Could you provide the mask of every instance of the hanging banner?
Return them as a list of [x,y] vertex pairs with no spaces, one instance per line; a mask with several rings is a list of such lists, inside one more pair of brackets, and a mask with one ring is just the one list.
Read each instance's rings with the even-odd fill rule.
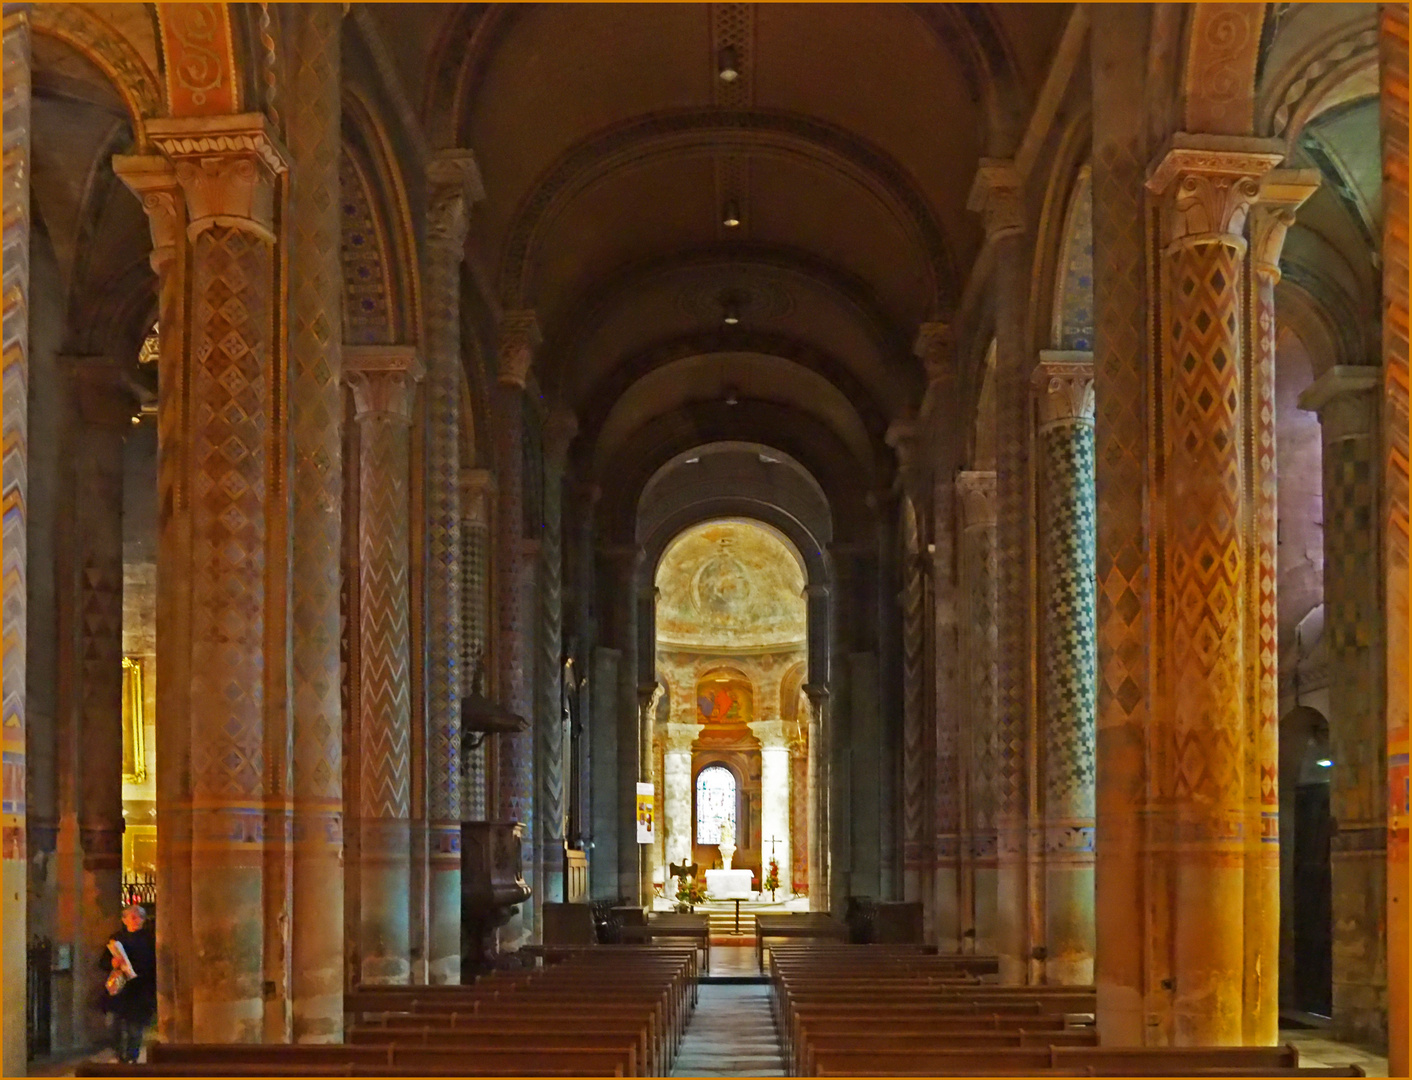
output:
[[654,811],[655,797],[653,784],[639,782],[636,786],[636,806],[637,840],[639,844],[653,844],[655,839],[654,824]]

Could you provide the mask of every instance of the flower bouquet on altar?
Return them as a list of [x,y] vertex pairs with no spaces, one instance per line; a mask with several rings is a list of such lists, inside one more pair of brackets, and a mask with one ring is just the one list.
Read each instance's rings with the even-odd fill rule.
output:
[[678,887],[676,895],[678,910],[693,911],[696,904],[706,902],[709,898],[707,888],[696,881],[694,877],[684,875],[678,878]]
[[762,889],[770,892],[774,902],[776,890],[780,888],[780,873],[778,860],[772,855],[769,861],[767,874],[762,884]]

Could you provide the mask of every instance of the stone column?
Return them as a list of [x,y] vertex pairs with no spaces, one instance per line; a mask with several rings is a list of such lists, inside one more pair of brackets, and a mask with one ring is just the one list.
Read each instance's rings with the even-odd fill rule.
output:
[[577,423],[572,413],[561,406],[552,412],[545,425],[543,448],[544,517],[540,549],[539,614],[536,717],[536,808],[537,816],[536,839],[543,876],[540,893],[547,902],[565,901],[564,881],[566,797],[565,786],[565,754],[567,741],[563,711],[563,659],[562,655],[563,585],[562,490],[569,446],[577,431]]
[[[461,537],[462,545],[461,568],[462,654],[460,667],[462,695],[479,693],[488,697],[491,691],[490,592],[491,504],[495,494],[493,476],[488,470],[462,468],[460,480]],[[463,820],[486,820],[489,805],[488,794],[487,746],[483,739],[472,746],[470,739],[462,737],[462,815]]]
[[[498,375],[492,420],[498,482],[497,540],[495,556],[498,615],[497,655],[498,671],[497,687],[501,704],[530,722],[525,732],[499,736],[498,817],[533,826],[535,797],[531,622],[533,615],[533,566],[525,554],[524,458],[525,386],[541,335],[533,311],[506,312],[501,321]],[[527,902],[500,933],[501,945],[511,949],[528,940],[533,931],[533,904]],[[535,859],[526,859],[526,882],[535,890],[543,888],[534,873]]]
[[30,29],[28,5],[5,8],[3,20],[3,499],[4,513],[3,536],[3,810],[0,814],[0,828],[3,832],[3,973],[4,977],[3,1072],[10,1077],[24,1074],[26,1062],[26,918],[25,715],[27,424],[28,415],[30,147]]
[[996,475],[989,471],[961,471],[955,481],[961,528],[959,560],[962,610],[960,643],[965,701],[959,737],[966,814],[962,819],[961,869],[961,935],[963,951],[993,955],[996,941],[997,882],[995,806],[996,730]]
[[410,824],[411,802],[410,602],[410,432],[415,383],[422,375],[421,363],[409,346],[363,346],[344,349],[344,373],[354,398],[359,448],[358,628],[361,681],[357,722],[359,746],[360,938],[356,945],[358,981],[366,985],[409,983],[410,975]]
[[1040,713],[1045,916],[1045,982],[1072,985],[1092,984],[1094,941],[1094,868],[1096,643],[1094,569],[1093,379],[1091,354],[1043,352],[1034,376],[1038,419],[1036,472],[1041,504],[1039,521]]
[[428,879],[428,981],[434,985],[460,982],[461,916],[460,845],[462,735],[460,725],[462,605],[461,601],[460,418],[463,379],[460,326],[460,272],[471,203],[483,194],[473,155],[468,151],[440,151],[428,165],[427,267],[424,287],[427,321],[426,540],[427,753]]
[[788,739],[782,720],[767,715],[766,719],[749,722],[748,727],[761,743],[762,765],[761,790],[762,888],[771,855],[771,837],[777,840],[773,853],[780,866],[780,887],[785,899],[789,899],[790,849],[790,822],[789,811],[791,778]]
[[[76,898],[80,913],[74,945],[79,956],[101,956],[121,912],[122,833],[122,744],[123,444],[135,407],[118,362],[102,357],[62,358],[69,377],[75,406],[68,447],[73,483],[68,517],[72,545],[62,583],[73,651],[68,676],[73,713],[74,753],[66,755],[73,766],[83,871]],[[86,1011],[86,1035],[92,1042],[102,1042],[106,1019],[95,1008]]]
[[827,912],[829,903],[828,890],[828,793],[828,748],[824,743],[829,692],[827,688],[808,682],[803,688],[808,701],[807,762],[807,804],[806,837],[808,861],[809,910]]
[[690,862],[692,853],[693,814],[692,746],[706,725],[673,721],[665,725],[665,752],[663,773],[666,847],[667,865]]
[[993,250],[996,349],[997,497],[997,738],[996,803],[998,916],[996,950],[1000,958],[1000,982],[1013,984],[1028,981],[1030,964],[1029,915],[1033,902],[1028,883],[1030,722],[1033,712],[1030,666],[1032,654],[1029,491],[1030,369],[1023,338],[1028,290],[1027,255],[1022,184],[1012,162],[983,160],[969,198],[969,208],[984,213],[987,245]]
[[1384,715],[1384,618],[1377,521],[1380,488],[1379,373],[1376,367],[1332,367],[1300,397],[1300,408],[1318,413],[1323,436],[1324,574],[1325,630],[1329,659],[1329,726],[1332,767],[1330,811],[1336,827],[1331,843],[1333,942],[1333,1021],[1340,1039],[1378,1044],[1386,1038],[1386,971],[1383,938],[1386,915],[1386,729]]
[[1280,907],[1278,679],[1276,378],[1276,333],[1275,286],[1280,278],[1279,259],[1287,229],[1294,223],[1294,212],[1320,183],[1318,170],[1272,170],[1261,179],[1259,200],[1250,214],[1249,339],[1243,383],[1243,407],[1249,422],[1249,437],[1243,441],[1243,466],[1247,481],[1246,545],[1248,551],[1246,589],[1252,600],[1245,608],[1247,727],[1256,753],[1247,755],[1245,775],[1245,917],[1247,926],[1244,998],[1246,1003],[1244,1038],[1246,1045],[1274,1045],[1278,1042],[1279,966],[1257,961],[1280,956]]
[[[273,234],[276,181],[288,161],[260,114],[152,120],[148,131],[158,149],[172,161],[185,201],[188,259],[184,276],[191,309],[175,343],[177,368],[189,363],[189,375],[177,379],[185,411],[174,423],[190,423],[169,525],[187,558],[159,576],[159,592],[170,586],[184,595],[159,599],[159,614],[172,618],[176,670],[164,660],[164,677],[184,680],[190,689],[163,727],[186,727],[164,742],[157,769],[176,771],[175,780],[158,781],[158,827],[171,829],[175,860],[188,862],[190,897],[190,924],[177,899],[166,946],[177,952],[173,983],[177,1031],[184,1033],[189,1009],[190,1037],[198,1041],[260,1041],[264,1036],[265,941],[264,836],[266,804],[274,794],[265,761],[267,618],[278,599],[266,594],[270,521],[284,512],[272,502],[283,488],[270,447],[277,445],[274,326],[278,283]],[[202,960],[221,943],[222,964]],[[168,341],[163,341],[163,372],[168,371]]]
[[1148,840],[1171,898],[1170,917],[1154,928],[1153,954],[1169,956],[1170,1022],[1164,1036],[1173,1045],[1240,1045],[1244,1040],[1243,999],[1245,948],[1243,835],[1246,726],[1244,659],[1247,549],[1242,529],[1247,495],[1241,471],[1241,445],[1249,424],[1241,405],[1244,324],[1241,311],[1245,218],[1258,192],[1258,179],[1281,159],[1260,143],[1180,140],[1157,164],[1147,184],[1161,204],[1161,380],[1156,407],[1161,423],[1153,529],[1163,541],[1155,552],[1159,602],[1151,639],[1158,682],[1148,740],[1159,762],[1149,803]]
[[292,1038],[298,1042],[341,1042],[343,1027],[343,920],[330,915],[343,911],[343,717],[340,664],[342,562],[343,422],[339,161],[342,143],[340,88],[342,11],[308,4],[283,13],[291,53],[301,60],[289,69],[287,132],[292,169],[288,238],[289,282],[290,571],[291,609],[289,646],[293,720],[292,924],[289,932]]

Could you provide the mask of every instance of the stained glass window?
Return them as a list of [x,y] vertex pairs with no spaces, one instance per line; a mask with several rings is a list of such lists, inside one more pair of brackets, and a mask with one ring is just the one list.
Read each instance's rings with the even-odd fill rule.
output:
[[717,844],[721,842],[722,825],[728,823],[732,838],[736,835],[736,814],[737,802],[735,777],[729,769],[719,765],[712,765],[701,770],[696,780],[696,842],[700,844]]

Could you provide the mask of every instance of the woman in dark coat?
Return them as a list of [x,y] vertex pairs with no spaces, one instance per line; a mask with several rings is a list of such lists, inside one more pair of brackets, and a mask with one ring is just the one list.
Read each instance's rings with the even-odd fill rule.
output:
[[[156,1012],[156,978],[155,937],[152,927],[146,924],[146,913],[142,907],[134,904],[125,908],[122,914],[123,928],[109,939],[110,950],[104,955],[104,967],[109,971],[122,970],[130,976],[118,994],[110,994],[104,989],[105,1006],[114,1016],[117,1057],[120,1062],[136,1063],[143,1045],[146,1030]],[[121,945],[131,969],[125,970],[121,957],[110,948],[114,942]]]

